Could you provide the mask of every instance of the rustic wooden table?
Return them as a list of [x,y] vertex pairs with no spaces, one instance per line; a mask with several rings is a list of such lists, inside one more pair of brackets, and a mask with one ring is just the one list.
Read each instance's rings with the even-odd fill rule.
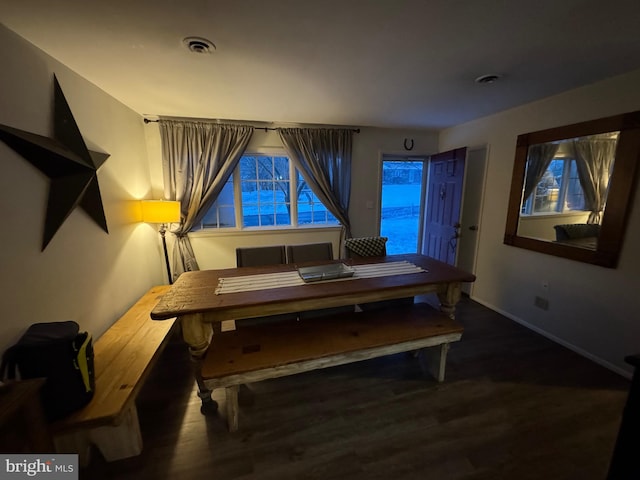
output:
[[351,266],[407,262],[424,270],[418,273],[401,274],[343,280],[308,283],[292,286],[219,294],[215,293],[221,279],[248,276],[296,272],[297,265],[293,264],[198,271],[183,273],[160,300],[150,315],[155,320],[179,317],[183,337],[194,359],[195,374],[205,410],[209,392],[200,375],[200,361],[210,345],[215,330],[219,330],[223,321],[305,311],[402,298],[431,293],[437,294],[441,304],[439,308],[453,319],[456,305],[460,298],[462,283],[475,281],[474,275],[426,256],[412,254],[339,260]]

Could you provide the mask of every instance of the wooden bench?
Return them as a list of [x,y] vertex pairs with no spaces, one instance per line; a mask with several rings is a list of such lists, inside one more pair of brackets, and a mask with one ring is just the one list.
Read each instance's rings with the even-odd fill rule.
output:
[[94,443],[108,462],[137,455],[142,452],[142,440],[135,403],[135,399],[148,375],[168,340],[176,319],[155,321],[150,318],[150,313],[160,299],[169,289],[169,285],[152,288],[102,335],[94,343],[95,395],[86,407],[50,425],[57,453],[79,453],[81,464],[86,465],[89,459],[90,445]]
[[216,334],[201,364],[202,379],[208,388],[226,388],[226,410],[229,432],[238,430],[238,391],[239,385],[353,362],[406,351],[419,351],[429,372],[440,382],[444,380],[446,357],[450,343],[460,340],[464,329],[457,322],[426,304],[419,303],[395,308],[340,314],[301,321],[291,321],[262,325],[255,325]]

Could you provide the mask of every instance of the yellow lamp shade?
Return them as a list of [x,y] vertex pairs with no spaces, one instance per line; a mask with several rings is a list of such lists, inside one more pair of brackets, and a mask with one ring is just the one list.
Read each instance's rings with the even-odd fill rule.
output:
[[176,201],[152,200],[141,200],[141,213],[142,221],[148,223],[172,223],[180,221],[180,202]]

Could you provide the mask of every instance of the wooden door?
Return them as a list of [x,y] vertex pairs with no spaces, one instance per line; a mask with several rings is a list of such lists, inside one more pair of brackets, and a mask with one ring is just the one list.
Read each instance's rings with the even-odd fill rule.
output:
[[460,220],[466,152],[466,147],[437,154],[431,157],[429,163],[425,208],[425,216],[422,253],[454,266],[456,261],[458,238],[460,234]]

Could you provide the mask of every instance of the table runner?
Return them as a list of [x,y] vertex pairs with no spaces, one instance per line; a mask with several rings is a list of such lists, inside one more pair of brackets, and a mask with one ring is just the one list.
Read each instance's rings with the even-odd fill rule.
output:
[[[296,271],[289,272],[283,272],[233,277],[220,278],[218,285],[215,290],[216,295],[268,289],[306,285],[311,285],[305,283]],[[427,271],[407,261],[369,264],[351,266],[356,273],[351,277],[321,281],[323,282],[338,281],[347,281],[356,279],[408,274],[424,272]]]

